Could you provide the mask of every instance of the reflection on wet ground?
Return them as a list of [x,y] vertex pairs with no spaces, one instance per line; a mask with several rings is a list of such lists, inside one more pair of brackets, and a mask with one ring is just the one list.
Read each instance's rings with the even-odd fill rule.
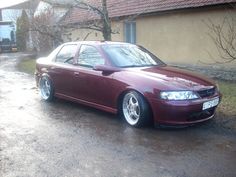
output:
[[155,129],[150,127],[141,129],[131,128],[118,117],[114,115],[81,105],[57,99],[51,103],[44,102],[40,98],[34,80],[31,76],[16,71],[14,66],[17,58],[14,54],[8,54],[4,59],[0,60],[0,176],[102,176],[138,176],[142,177],[147,176],[178,176],[182,177],[187,176],[236,176],[235,163],[236,165],[236,135],[227,131],[215,128],[212,121],[202,125],[182,129]]

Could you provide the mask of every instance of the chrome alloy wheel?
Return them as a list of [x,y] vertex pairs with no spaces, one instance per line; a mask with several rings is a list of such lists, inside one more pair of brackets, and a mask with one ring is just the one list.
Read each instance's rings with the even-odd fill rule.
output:
[[131,92],[127,94],[126,94],[123,100],[122,108],[124,116],[127,122],[131,125],[136,125],[140,118],[140,106],[137,98],[136,95],[135,95]]
[[40,83],[40,91],[41,95],[44,100],[48,100],[50,97],[52,89],[50,83],[50,82],[46,77],[42,77],[44,78],[41,78]]

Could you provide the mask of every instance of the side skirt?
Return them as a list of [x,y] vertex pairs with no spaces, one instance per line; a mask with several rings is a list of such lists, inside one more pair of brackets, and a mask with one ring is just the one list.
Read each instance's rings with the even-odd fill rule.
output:
[[80,99],[79,99],[72,97],[62,94],[58,93],[55,93],[55,95],[56,97],[70,101],[71,101],[82,104],[88,106],[93,107],[97,109],[103,110],[114,114],[117,114],[117,109],[116,109],[102,105],[87,101]]

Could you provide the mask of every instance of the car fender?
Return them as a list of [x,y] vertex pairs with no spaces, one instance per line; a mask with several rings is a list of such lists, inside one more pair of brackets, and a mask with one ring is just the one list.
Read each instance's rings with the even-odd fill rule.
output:
[[126,95],[124,94],[131,91],[135,91],[142,95],[143,97],[147,102],[149,106],[151,111],[152,111],[152,109],[150,105],[151,105],[150,102],[150,100],[148,94],[144,91],[146,90],[144,90],[130,86],[128,86],[125,88],[120,92],[119,93],[116,100],[118,101],[116,103],[118,111],[120,110],[121,103],[124,95]]
[[53,86],[54,86],[53,80],[52,80],[51,76],[47,73],[42,73],[39,79],[39,82],[41,78],[44,77],[48,77],[50,80]]

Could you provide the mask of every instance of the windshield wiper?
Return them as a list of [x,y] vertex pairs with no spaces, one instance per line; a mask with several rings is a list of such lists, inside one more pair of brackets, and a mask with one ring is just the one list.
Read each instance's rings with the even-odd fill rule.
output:
[[146,65],[133,65],[121,66],[123,68],[136,67],[143,67],[154,66],[158,66],[158,64],[148,64]]
[[160,64],[145,64],[147,65],[142,65],[143,67],[154,66],[158,66]]

